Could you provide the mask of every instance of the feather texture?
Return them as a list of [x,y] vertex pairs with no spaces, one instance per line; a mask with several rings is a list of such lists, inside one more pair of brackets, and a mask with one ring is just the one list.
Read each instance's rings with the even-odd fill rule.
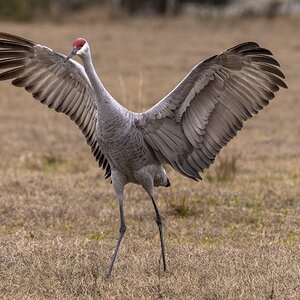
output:
[[12,80],[12,84],[18,87],[24,87],[28,92],[32,93],[33,97],[50,108],[68,115],[78,126],[84,135],[89,146],[95,158],[105,171],[106,178],[110,176],[111,172],[110,167],[99,146],[96,139],[96,134],[97,110],[95,96],[88,79],[82,66],[72,60],[64,63],[65,56],[46,47],[29,40],[6,33],[0,33],[0,69],[7,69],[0,73],[0,80]]
[[[237,133],[243,127],[243,122],[255,115],[274,98],[274,93],[278,91],[280,87],[287,88],[284,82],[284,74],[280,71],[278,62],[272,57],[272,53],[267,49],[261,48],[256,42],[247,42],[231,48],[198,64],[190,72],[172,92],[150,109],[142,114],[142,117],[137,125],[144,134],[145,139],[156,152],[160,158],[170,164],[187,177],[198,178],[198,173],[209,167],[213,162],[216,156],[220,151]],[[158,142],[157,138],[162,131],[171,137],[172,141],[166,137]],[[169,148],[175,149],[181,160],[175,160],[173,151],[168,151]],[[171,136],[181,136],[180,142]],[[159,124],[160,132],[156,131]],[[168,127],[168,132],[163,129]],[[169,124],[173,124],[172,129]]]

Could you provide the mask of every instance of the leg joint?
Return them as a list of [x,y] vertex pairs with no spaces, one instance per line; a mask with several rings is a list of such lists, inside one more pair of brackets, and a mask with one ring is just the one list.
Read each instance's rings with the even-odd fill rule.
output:
[[124,235],[126,231],[126,225],[124,224],[125,225],[121,225],[119,231],[121,235]]
[[160,216],[161,215],[157,215],[156,220],[157,225],[160,226],[162,225],[162,220]]

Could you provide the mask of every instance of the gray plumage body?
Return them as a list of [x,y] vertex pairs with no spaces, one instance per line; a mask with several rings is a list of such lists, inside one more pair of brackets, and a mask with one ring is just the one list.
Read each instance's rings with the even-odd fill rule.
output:
[[141,114],[131,112],[115,100],[106,90],[99,80],[96,81],[90,80],[98,75],[95,73],[90,56],[82,58],[84,66],[87,71],[88,77],[97,99],[97,117],[96,137],[101,150],[108,162],[110,166],[111,171],[116,182],[122,182],[124,185],[130,182],[145,185],[144,182],[149,175],[153,180],[154,186],[167,186],[169,181],[165,172],[160,162],[149,145],[145,141],[142,131],[135,126],[141,118]]
[[141,118],[141,114],[130,112],[113,98],[102,85],[100,79],[94,82],[90,79],[97,77],[93,67],[90,54],[82,59],[85,68],[97,99],[97,117],[96,137],[101,150],[108,162],[112,173],[113,173],[112,179],[115,178],[117,183],[121,181],[124,185],[130,182],[143,185],[149,175],[153,180],[154,186],[167,185],[168,181],[167,175],[158,159],[151,148],[146,142],[142,132],[136,125]]
[[[144,177],[148,174],[154,179],[154,186],[166,186],[168,182],[167,175],[158,159],[149,145],[145,141],[142,132],[136,127],[136,123],[139,119],[137,114],[132,113],[123,107],[117,106],[113,106],[109,109],[105,109],[105,105],[98,107],[99,114],[96,133],[98,142],[102,151],[109,163],[113,174],[120,179],[124,180],[125,185],[130,182],[140,184],[144,183]],[[103,116],[100,111],[106,112]]]
[[[129,182],[140,184],[149,195],[154,206],[160,237],[163,267],[166,271],[165,251],[162,228],[162,221],[154,197],[154,186],[170,186],[163,164],[170,164],[178,173],[195,180],[201,179],[199,173],[210,166],[219,152],[237,133],[242,128],[243,123],[268,104],[280,87],[287,88],[284,82],[284,74],[280,71],[278,62],[272,57],[272,53],[253,42],[248,42],[237,45],[196,65],[178,85],[163,99],[144,113],[130,112],[113,98],[102,84],[93,67],[89,45],[83,38],[74,40],[72,53],[68,56],[56,52],[47,47],[17,36],[0,32],[0,69],[6,69],[0,75],[0,80],[12,80],[12,84],[18,87],[24,87],[37,100],[58,112],[62,112],[75,122],[85,137],[95,158],[105,171],[105,178],[110,177],[119,202],[120,216],[120,229],[117,243],[107,275],[110,277],[122,238],[126,230],[123,208],[124,196],[124,186]],[[83,66],[70,58],[75,55],[80,55]]]

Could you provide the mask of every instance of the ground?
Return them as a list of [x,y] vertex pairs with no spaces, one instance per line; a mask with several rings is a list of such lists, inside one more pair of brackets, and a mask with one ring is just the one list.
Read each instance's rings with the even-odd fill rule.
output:
[[262,19],[198,20],[194,18],[113,20],[104,17],[99,20],[91,15],[89,22],[81,16],[65,23],[54,24],[44,23],[26,24],[0,23],[1,31],[18,34],[37,41],[66,54],[71,50],[72,41],[79,36],[87,38],[90,44],[96,68],[104,84],[114,97],[131,110],[142,111],[155,103],[170,91],[197,62],[243,41],[256,41],[264,47],[271,49],[287,77],[288,90],[280,91],[268,107],[246,123],[242,131],[221,153],[215,164],[203,175],[204,181],[196,182],[184,178],[168,168],[172,188],[160,188],[155,191],[164,221],[168,270],[165,274],[161,271],[159,240],[152,205],[145,192],[139,186],[129,185],[126,189],[125,214],[128,228],[110,281],[104,279],[115,244],[119,226],[118,205],[109,180],[104,180],[102,171],[98,169],[81,133],[67,117],[54,112],[39,104],[27,93],[4,82],[0,84],[0,299],[279,299],[300,299],[300,293],[300,117],[300,107],[298,97],[300,90],[300,42],[295,36],[300,20],[290,19]]

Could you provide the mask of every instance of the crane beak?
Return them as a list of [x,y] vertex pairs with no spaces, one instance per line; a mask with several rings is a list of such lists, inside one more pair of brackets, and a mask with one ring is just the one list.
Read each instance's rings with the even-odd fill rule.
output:
[[74,47],[69,55],[65,58],[64,63],[68,61],[77,54],[78,49]]

